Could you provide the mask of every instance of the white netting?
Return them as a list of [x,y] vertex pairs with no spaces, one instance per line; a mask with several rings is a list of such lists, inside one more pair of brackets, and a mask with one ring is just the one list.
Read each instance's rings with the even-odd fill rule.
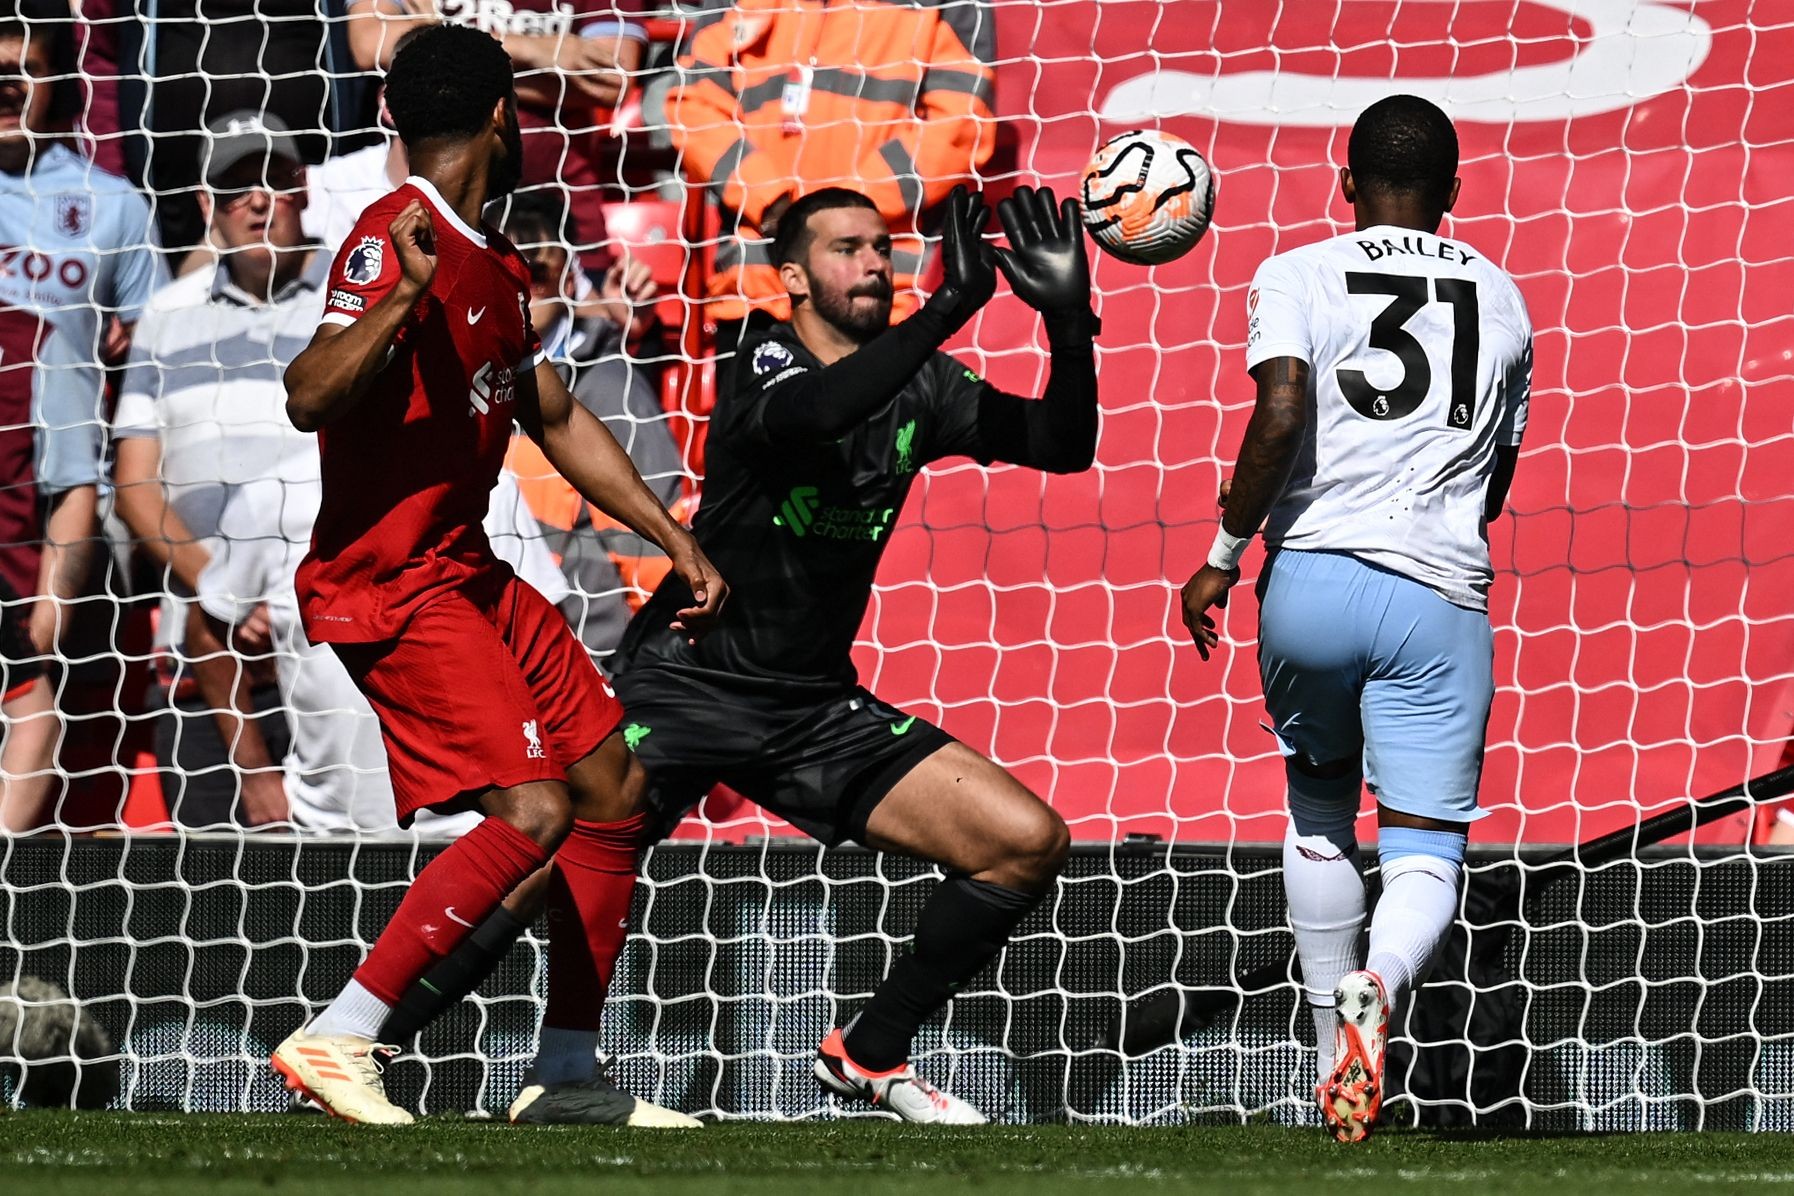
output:
[[[1069,191],[1094,146],[1126,127],[1161,126],[1199,145],[1222,179],[1213,231],[1189,258],[1152,270],[1098,261],[1104,423],[1096,468],[1075,478],[953,464],[927,475],[894,531],[857,658],[867,685],[1004,763],[1065,815],[1082,847],[1054,905],[1032,919],[1002,968],[924,1037],[925,1063],[1007,1116],[1175,1119],[1269,1107],[1302,1118],[1304,1014],[1282,981],[1125,1068],[1104,1034],[1124,1006],[1184,987],[1246,988],[1288,956],[1271,853],[1283,830],[1281,768],[1260,709],[1249,586],[1237,590],[1219,659],[1200,664],[1177,628],[1171,597],[1211,539],[1214,492],[1252,404],[1242,362],[1247,281],[1263,257],[1345,227],[1334,178],[1355,113],[1394,89],[1432,96],[1459,122],[1464,195],[1449,227],[1517,277],[1538,330],[1533,415],[1509,516],[1492,528],[1498,682],[1478,843],[1572,843],[1774,768],[1794,719],[1794,557],[1784,545],[1794,491],[1794,202],[1794,18],[1767,2],[1111,0],[894,5],[835,5],[810,61],[740,77],[674,62],[674,38],[716,29],[748,59],[784,45],[777,5],[656,14],[620,112],[563,101],[533,138],[531,188],[570,196],[593,281],[519,241],[595,315],[607,256],[642,260],[660,281],[662,328],[580,375],[670,501],[698,493],[719,307],[699,302],[735,249],[713,195],[760,207],[784,174],[731,147],[741,133],[835,147],[800,162],[811,185],[856,171],[910,201],[961,171],[996,195],[1035,180]],[[311,227],[327,240],[389,182],[377,111],[378,4],[84,0],[74,44],[85,132],[29,176],[0,164],[0,428],[13,540],[40,535],[31,489],[79,496],[110,424],[105,546],[43,605],[32,553],[0,561],[17,633],[55,641],[54,714],[12,695],[8,771],[7,822],[125,838],[8,837],[0,985],[27,974],[54,980],[95,1013],[122,1057],[121,1100],[132,1107],[261,1108],[279,1102],[259,1058],[343,980],[420,861],[407,839],[189,833],[276,802],[355,802],[373,827],[386,807],[363,712],[280,632],[292,564],[310,521],[316,465],[282,416],[279,373],[303,329],[241,312],[218,318],[198,198],[204,124],[243,109],[282,117],[311,167]],[[1769,832],[1740,817],[1701,832],[1702,850],[1613,864],[1528,889],[1520,929],[1441,981],[1468,1006],[1414,1031],[1465,1048],[1418,1051],[1408,1088],[1422,1098],[1572,1128],[1786,1124],[1794,1114],[1794,948],[1781,859],[1743,846]],[[823,1108],[805,1069],[820,1029],[870,991],[928,887],[912,871],[814,851],[748,808],[716,802],[651,863],[642,923],[613,999],[609,1042],[630,1082],[691,1110],[807,1116]],[[427,1038],[399,1087],[430,1107],[504,1107],[530,1049],[539,986],[532,947]],[[605,651],[656,562],[599,530],[577,543],[531,523],[558,500],[525,451],[515,520],[594,649]],[[248,622],[267,603],[277,668],[250,667],[270,768],[245,783],[212,715],[240,673],[162,592],[229,564],[223,611]],[[971,365],[1008,390],[1037,391],[1047,361],[1030,312],[1000,297],[955,345]],[[621,45],[598,4],[444,3],[444,13],[524,38]],[[100,363],[127,360],[113,316],[138,316],[138,366],[116,375],[118,416],[94,417]],[[893,93],[913,103],[933,88],[932,130],[888,153]],[[1493,853],[1474,869],[1469,915],[1508,924]],[[537,97],[566,80],[532,42],[515,52]],[[196,246],[199,270],[148,301],[152,270],[183,265]],[[279,784],[287,739],[312,768]],[[60,498],[51,531],[83,517]]]

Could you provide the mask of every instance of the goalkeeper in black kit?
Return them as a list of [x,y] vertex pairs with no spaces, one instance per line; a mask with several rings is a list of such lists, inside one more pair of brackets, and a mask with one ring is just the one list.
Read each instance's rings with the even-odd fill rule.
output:
[[[1068,853],[1064,820],[1003,769],[920,717],[889,706],[859,685],[849,654],[893,525],[920,468],[943,458],[964,457],[1070,474],[1093,462],[1099,422],[1088,265],[1075,201],[1058,208],[1051,191],[1023,188],[997,207],[1010,247],[994,250],[981,236],[991,214],[978,196],[957,189],[945,205],[943,284],[914,316],[892,328],[891,234],[873,202],[852,190],[826,189],[800,197],[781,217],[771,251],[792,301],[792,321],[746,337],[712,418],[704,499],[693,529],[704,552],[732,582],[731,598],[718,624],[697,643],[677,629],[675,612],[693,604],[681,581],[671,575],[634,619],[620,651],[616,688],[626,707],[625,737],[650,774],[646,801],[667,828],[720,781],[830,846],[847,840],[936,864],[948,873],[919,915],[913,943],[858,1014],[821,1043],[814,1071],[825,1089],[917,1122],[981,1124],[982,1113],[918,1076],[909,1059],[916,1030],[994,957],[1052,884]],[[938,349],[993,296],[999,266],[1018,296],[1042,313],[1052,349],[1050,381],[1039,401],[1003,393]]]

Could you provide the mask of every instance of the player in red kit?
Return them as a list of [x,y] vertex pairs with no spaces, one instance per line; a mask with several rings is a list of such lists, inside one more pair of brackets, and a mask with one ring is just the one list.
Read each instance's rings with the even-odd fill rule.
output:
[[380,718],[401,823],[420,810],[482,809],[489,817],[426,866],[342,995],[276,1049],[272,1062],[292,1087],[348,1120],[402,1125],[412,1117],[385,1099],[379,1031],[404,992],[473,932],[518,885],[548,865],[549,993],[539,1055],[512,1120],[696,1125],[696,1121],[619,1092],[596,1067],[599,1019],[610,972],[623,943],[645,820],[636,812],[645,777],[616,731],[622,710],[557,611],[494,557],[480,524],[516,420],[585,498],[663,548],[695,597],[675,618],[685,634],[699,633],[720,609],[727,588],[689,534],[668,515],[604,425],[573,400],[545,358],[528,318],[529,272],[519,252],[479,218],[485,203],[515,186],[521,161],[511,65],[500,43],[476,29],[440,24],[407,35],[387,76],[387,102],[415,175],[365,211],[333,264],[322,326],[286,372],[289,418],[320,435],[324,495],[310,550],[295,579],[307,636],[332,646]]

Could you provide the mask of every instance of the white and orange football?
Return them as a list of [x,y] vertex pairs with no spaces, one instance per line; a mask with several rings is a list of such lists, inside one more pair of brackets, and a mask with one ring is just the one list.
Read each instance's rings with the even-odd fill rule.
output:
[[1127,262],[1144,265],[1163,264],[1184,255],[1199,241],[1210,225],[1216,196],[1216,178],[1208,162],[1194,146],[1176,135],[1154,130],[1135,130],[1115,136],[1099,148],[1083,172],[1081,188],[1083,216],[1087,228],[1102,249]]

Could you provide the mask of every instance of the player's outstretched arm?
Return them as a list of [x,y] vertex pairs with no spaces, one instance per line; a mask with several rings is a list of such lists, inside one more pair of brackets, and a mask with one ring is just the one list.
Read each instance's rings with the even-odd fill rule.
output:
[[1093,342],[1101,324],[1092,311],[1088,259],[1076,200],[1068,198],[1060,205],[1050,187],[1037,190],[1023,186],[997,206],[1010,247],[996,251],[998,264],[1018,297],[1041,313],[1052,353],[1048,384],[1038,402],[988,389],[980,398],[977,455],[1058,473],[1082,472],[1093,464],[1099,428],[1099,406]]
[[1252,371],[1257,385],[1257,402],[1242,443],[1235,472],[1223,491],[1225,507],[1220,530],[1208,560],[1188,581],[1182,591],[1182,618],[1204,661],[1219,639],[1210,608],[1226,607],[1228,590],[1239,580],[1238,559],[1285,489],[1301,445],[1306,423],[1306,393],[1310,366],[1294,357],[1276,357],[1262,363]]
[[286,410],[291,423],[302,432],[315,432],[354,408],[390,359],[397,336],[433,278],[437,260],[433,253],[432,220],[423,203],[413,200],[393,221],[388,229],[402,269],[398,280],[362,315],[349,325],[320,324],[310,344],[289,365],[283,377],[288,395]]
[[728,592],[727,584],[699,547],[694,537],[673,518],[640,476],[629,456],[602,421],[573,399],[553,365],[544,360],[532,373],[518,377],[517,410],[520,423],[558,472],[588,501],[665,551],[675,570],[691,589],[696,605],[679,611],[673,629],[698,635],[718,617]]

